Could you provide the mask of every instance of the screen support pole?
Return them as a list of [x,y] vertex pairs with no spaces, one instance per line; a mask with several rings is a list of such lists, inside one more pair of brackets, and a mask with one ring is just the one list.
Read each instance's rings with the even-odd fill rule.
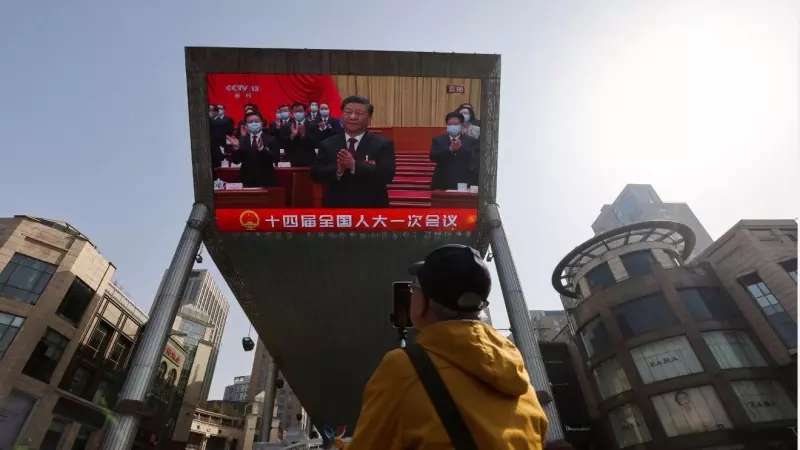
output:
[[210,219],[210,210],[203,204],[195,202],[172,260],[165,275],[163,284],[154,300],[145,329],[137,343],[137,348],[128,368],[128,375],[121,390],[115,409],[118,413],[105,434],[102,446],[102,450],[128,450],[132,448],[142,416],[150,414],[146,401],[156,374],[186,286],[202,240],[203,231]]
[[[525,365],[535,391],[539,392],[546,391],[552,399],[552,392],[527,306],[500,216],[498,204],[491,203],[486,206],[486,214],[490,228],[489,237],[493,256],[515,343],[523,357]],[[564,432],[554,401],[542,406],[547,416],[549,423],[547,435],[547,441],[564,440]]]
[[261,426],[259,434],[259,442],[269,442],[272,425],[272,420],[276,398],[277,384],[279,373],[278,366],[274,357],[270,355],[269,360],[269,365],[264,386],[264,400]]

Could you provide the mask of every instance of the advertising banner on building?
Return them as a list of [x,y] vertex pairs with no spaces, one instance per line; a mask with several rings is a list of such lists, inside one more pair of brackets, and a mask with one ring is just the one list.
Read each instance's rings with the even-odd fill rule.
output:
[[701,386],[672,392],[652,397],[653,404],[666,433],[669,437],[733,427],[731,422],[713,387],[709,386]]

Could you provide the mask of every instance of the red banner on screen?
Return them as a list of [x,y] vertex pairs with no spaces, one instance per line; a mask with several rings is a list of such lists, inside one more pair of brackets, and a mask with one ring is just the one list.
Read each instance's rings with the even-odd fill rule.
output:
[[319,208],[299,209],[216,209],[216,222],[220,232],[331,232],[432,231],[437,232],[475,231],[477,224],[477,211],[473,209],[402,208],[356,209],[339,209]]
[[281,104],[304,103],[307,108],[310,102],[315,101],[328,104],[331,116],[335,118],[341,117],[341,98],[332,76],[326,75],[283,74],[207,74],[207,83],[209,104],[223,104],[227,115],[237,122],[243,118],[244,105],[251,103],[258,106],[266,121],[275,120],[275,112]]

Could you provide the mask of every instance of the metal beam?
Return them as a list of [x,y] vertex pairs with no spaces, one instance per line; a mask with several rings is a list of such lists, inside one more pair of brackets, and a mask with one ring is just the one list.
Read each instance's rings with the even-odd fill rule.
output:
[[[497,203],[489,203],[486,208],[486,215],[491,228],[489,237],[495,264],[511,326],[515,343],[523,357],[530,379],[535,391],[546,391],[552,399],[552,392],[527,306],[511,253],[510,247],[503,228]],[[543,407],[549,422],[546,440],[551,441],[564,439],[564,431],[554,402],[550,402]]]
[[105,450],[128,450],[132,448],[142,416],[150,412],[146,401],[153,382],[184,291],[202,240],[203,230],[210,218],[210,211],[203,203],[195,203],[171,262],[164,277],[163,286],[159,291],[150,310],[149,317],[143,333],[137,344],[137,349],[128,368],[128,375],[121,390],[116,408],[118,413],[105,435],[101,448]]
[[263,412],[260,432],[259,437],[260,442],[269,442],[272,424],[276,395],[277,382],[279,373],[278,366],[274,358],[270,354],[269,361],[269,365],[264,386],[264,395]]

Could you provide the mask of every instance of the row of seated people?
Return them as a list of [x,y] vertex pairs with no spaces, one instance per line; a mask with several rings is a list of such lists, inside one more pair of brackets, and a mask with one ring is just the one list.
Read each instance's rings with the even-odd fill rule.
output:
[[[295,167],[311,167],[312,176],[316,182],[328,185],[328,190],[347,192],[342,198],[361,198],[357,200],[324,201],[329,206],[388,207],[387,185],[391,183],[397,168],[393,142],[380,135],[382,150],[376,153],[371,150],[358,152],[357,148],[366,132],[374,107],[363,97],[354,96],[346,98],[342,105],[343,121],[329,116],[326,104],[311,103],[311,116],[307,115],[303,104],[292,105],[293,117],[287,118],[283,107],[277,111],[276,119],[265,128],[265,120],[255,105],[247,105],[244,119],[239,133],[228,134],[232,123],[220,105],[212,105],[210,109],[212,137],[212,159],[214,168],[220,167],[224,158],[235,164],[240,164],[240,179],[245,187],[267,187],[276,185],[274,165],[283,160]],[[459,183],[478,185],[479,128],[464,117],[473,112],[470,105],[467,109],[448,113],[445,119],[447,132],[432,139],[430,158],[436,164],[430,188],[444,190],[457,188]],[[381,176],[371,176],[360,181],[344,175],[356,174],[355,166],[347,170],[342,169],[342,157],[346,160],[348,154],[358,162],[367,164],[359,173],[363,176],[377,168]],[[332,164],[337,170],[334,177],[322,176]]]

